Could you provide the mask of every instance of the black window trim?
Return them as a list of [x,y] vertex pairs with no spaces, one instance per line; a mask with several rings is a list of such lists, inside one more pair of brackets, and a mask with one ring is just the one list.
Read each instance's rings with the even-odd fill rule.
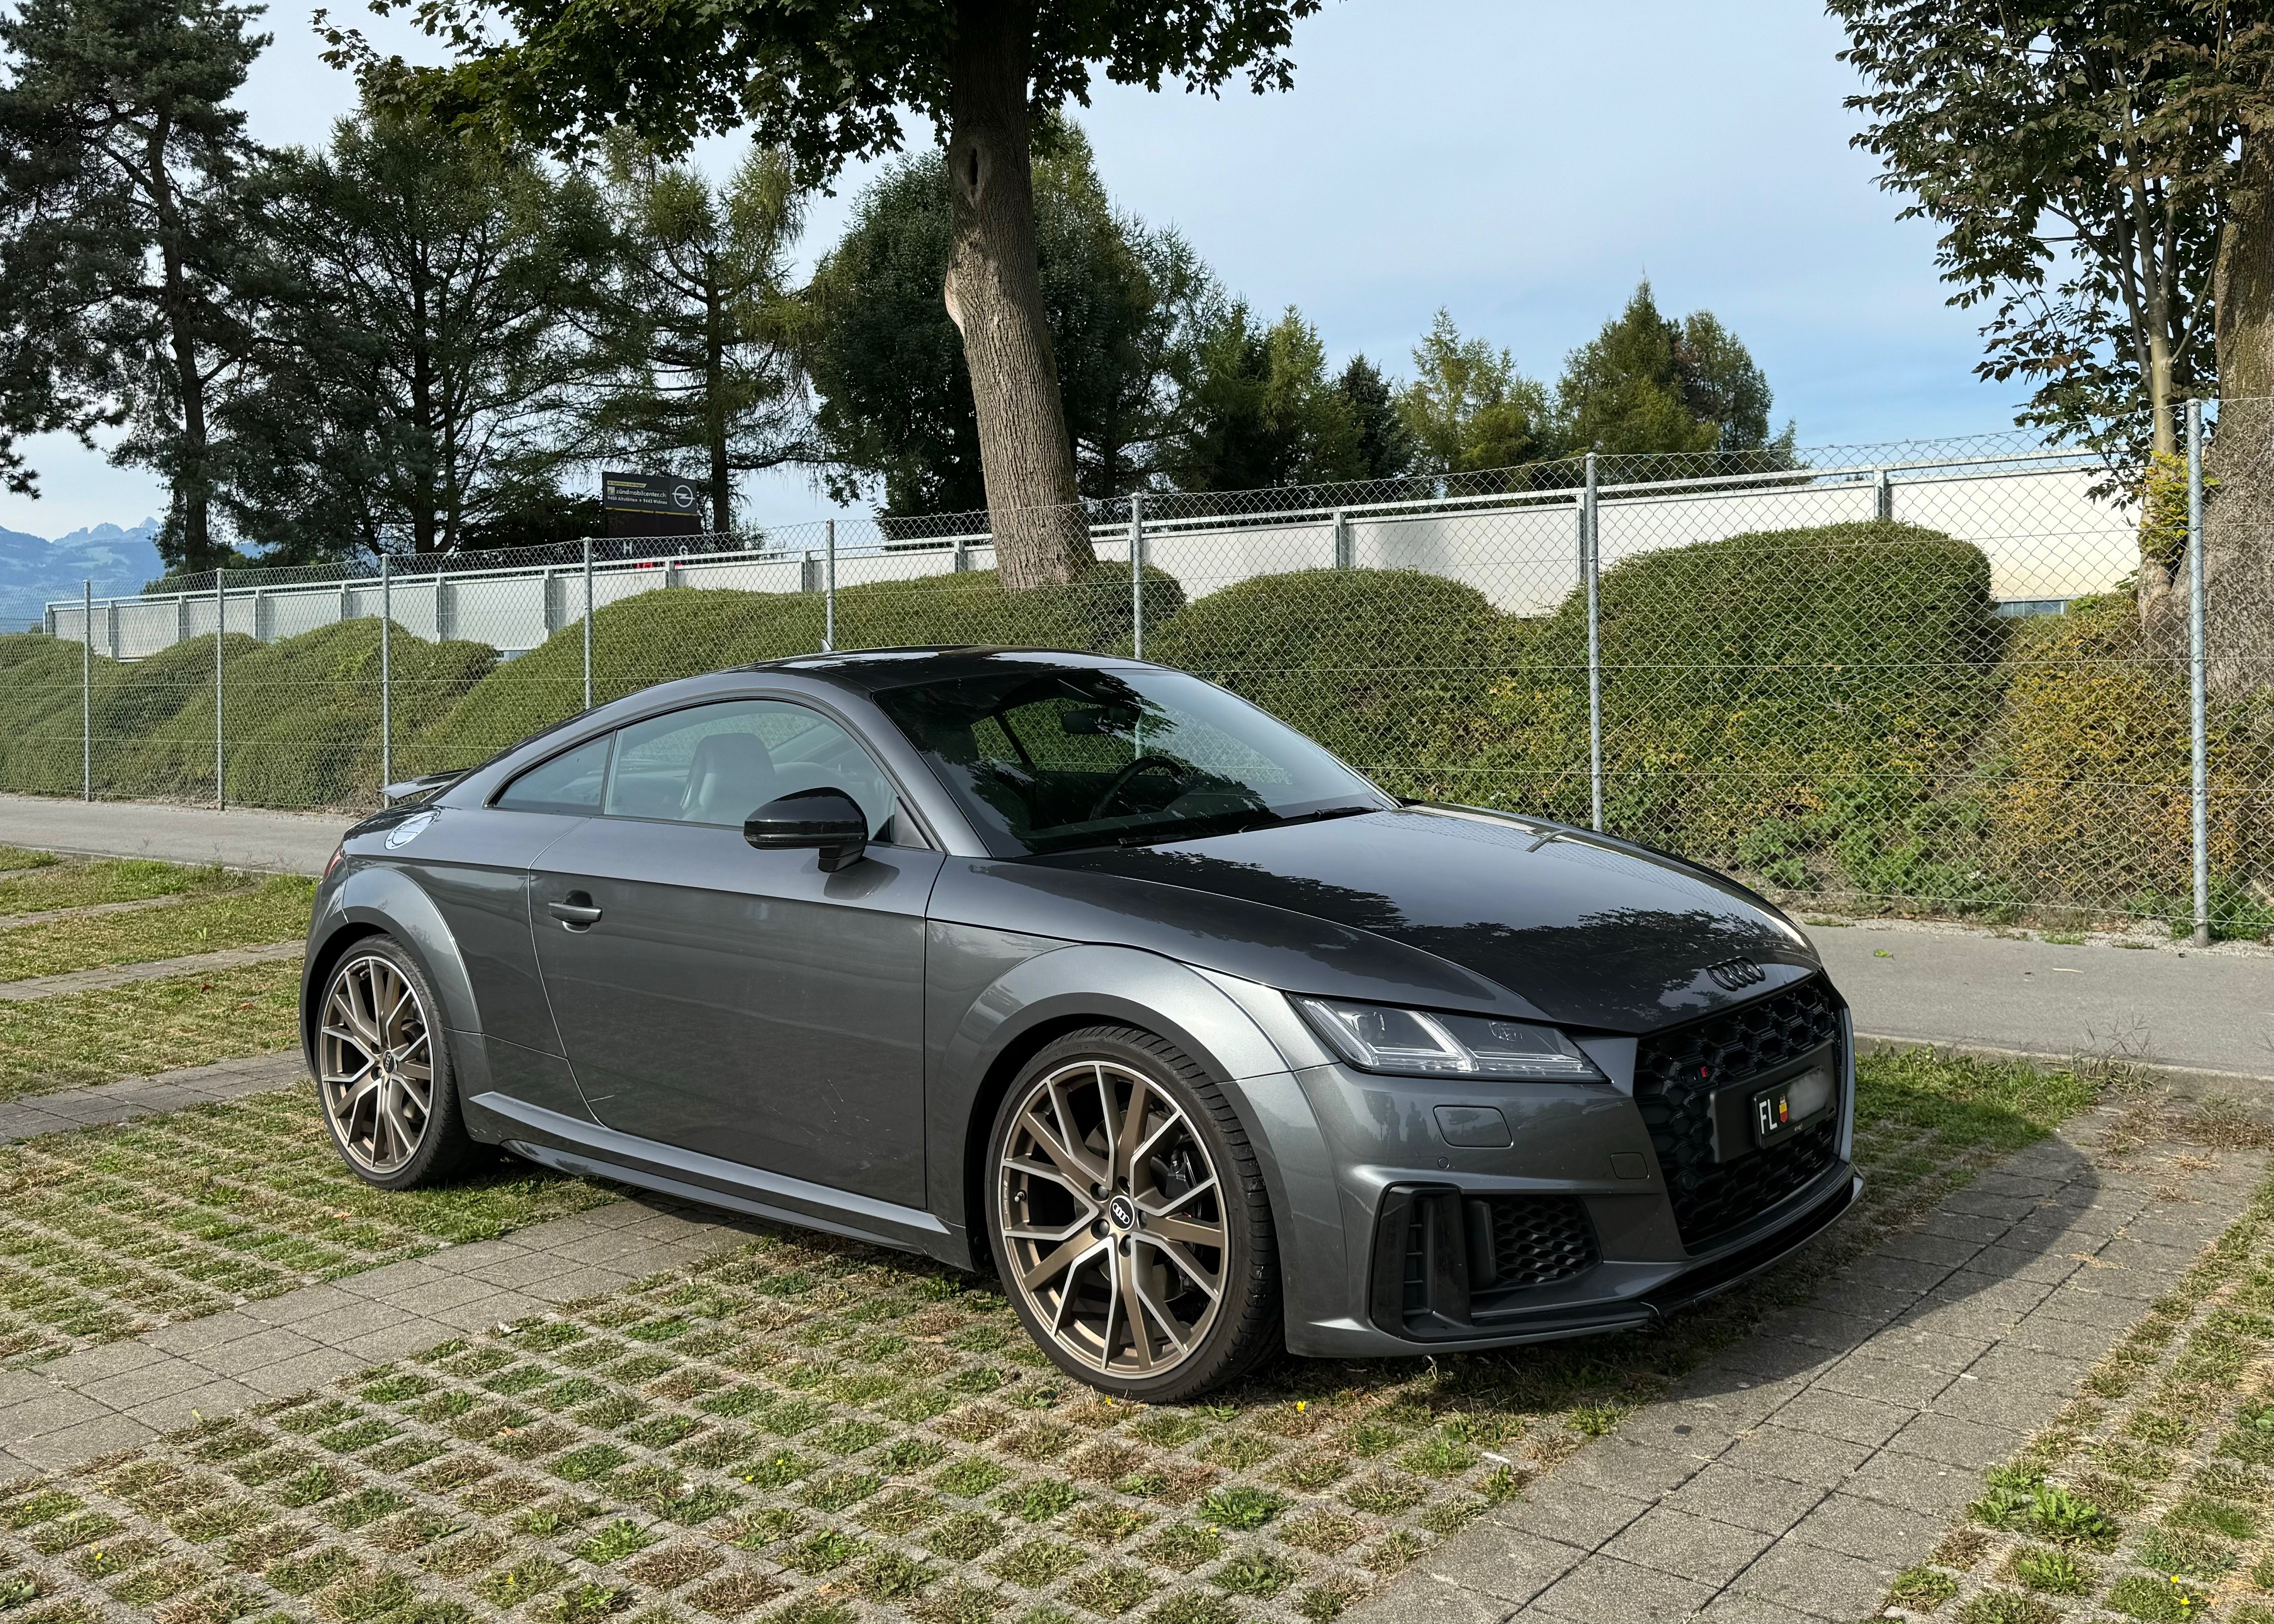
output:
[[[721,703],[763,702],[783,703],[811,711],[842,730],[869,758],[895,794],[895,822],[907,821],[922,841],[871,842],[890,850],[944,852],[947,850],[901,782],[859,726],[805,695],[764,692],[719,695],[669,705],[618,721],[601,733],[584,735],[521,769],[499,786],[484,802],[485,809],[529,812],[534,815],[607,819],[615,822],[638,822],[694,828],[727,828],[730,825],[689,823],[684,820],[650,818],[605,811],[606,786],[613,772],[618,738],[625,729],[681,712]],[[523,778],[547,764],[591,744],[597,738],[607,739],[609,749],[603,772],[602,805],[587,812],[499,807],[500,801]]]

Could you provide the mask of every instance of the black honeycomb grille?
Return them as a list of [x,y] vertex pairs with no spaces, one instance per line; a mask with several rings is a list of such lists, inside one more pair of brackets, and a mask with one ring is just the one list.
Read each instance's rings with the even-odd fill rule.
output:
[[[1506,1289],[1545,1285],[1585,1272],[1600,1261],[1600,1249],[1583,1201],[1572,1196],[1518,1194],[1472,1199],[1471,1208],[1483,1207],[1483,1224],[1472,1218],[1472,1289]],[[1490,1236],[1489,1270],[1476,1267],[1488,1259],[1473,1242],[1487,1229]]]
[[1666,1178],[1681,1239],[1692,1251],[1738,1229],[1817,1178],[1837,1161],[1838,1124],[1836,1116],[1795,1134],[1784,1144],[1719,1162],[1714,1160],[1713,1095],[1810,1053],[1838,1035],[1837,1011],[1821,980],[1811,979],[1726,1012],[1642,1041],[1638,1056],[1635,1094]]

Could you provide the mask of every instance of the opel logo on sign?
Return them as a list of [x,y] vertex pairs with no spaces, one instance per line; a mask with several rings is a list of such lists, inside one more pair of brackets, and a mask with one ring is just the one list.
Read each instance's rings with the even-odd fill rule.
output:
[[1754,961],[1746,958],[1736,958],[1708,966],[1704,972],[1717,986],[1726,991],[1734,991],[1764,981],[1766,973]]
[[676,506],[681,508],[687,508],[692,506],[695,493],[691,486],[685,484],[677,484],[673,490],[673,499]]

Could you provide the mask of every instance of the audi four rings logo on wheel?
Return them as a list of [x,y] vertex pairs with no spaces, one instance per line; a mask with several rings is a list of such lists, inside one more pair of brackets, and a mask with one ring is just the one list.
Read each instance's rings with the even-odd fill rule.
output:
[[418,780],[352,831],[320,883],[305,956],[302,1032],[326,1122],[347,1166],[373,1185],[405,1190],[458,1177],[486,1147],[995,1272],[1029,1334],[1060,1368],[1110,1393],[1153,1402],[1186,1398],[1278,1354],[1348,1358],[1488,1348],[1643,1324],[1775,1261],[1852,1205],[1853,1045],[1846,1010],[1806,936],[1770,903],[1705,869],[1635,844],[1517,813],[1398,801],[1270,715],[1196,677],[1131,659],[1031,650],[939,647],[779,660],[655,687],[588,711],[457,777]]

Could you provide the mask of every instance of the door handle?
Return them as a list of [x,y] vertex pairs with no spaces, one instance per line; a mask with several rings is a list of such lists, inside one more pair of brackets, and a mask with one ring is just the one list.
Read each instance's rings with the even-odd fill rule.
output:
[[568,929],[577,931],[586,930],[602,917],[602,909],[591,904],[589,897],[584,892],[572,892],[568,899],[550,901],[546,905],[548,913]]

